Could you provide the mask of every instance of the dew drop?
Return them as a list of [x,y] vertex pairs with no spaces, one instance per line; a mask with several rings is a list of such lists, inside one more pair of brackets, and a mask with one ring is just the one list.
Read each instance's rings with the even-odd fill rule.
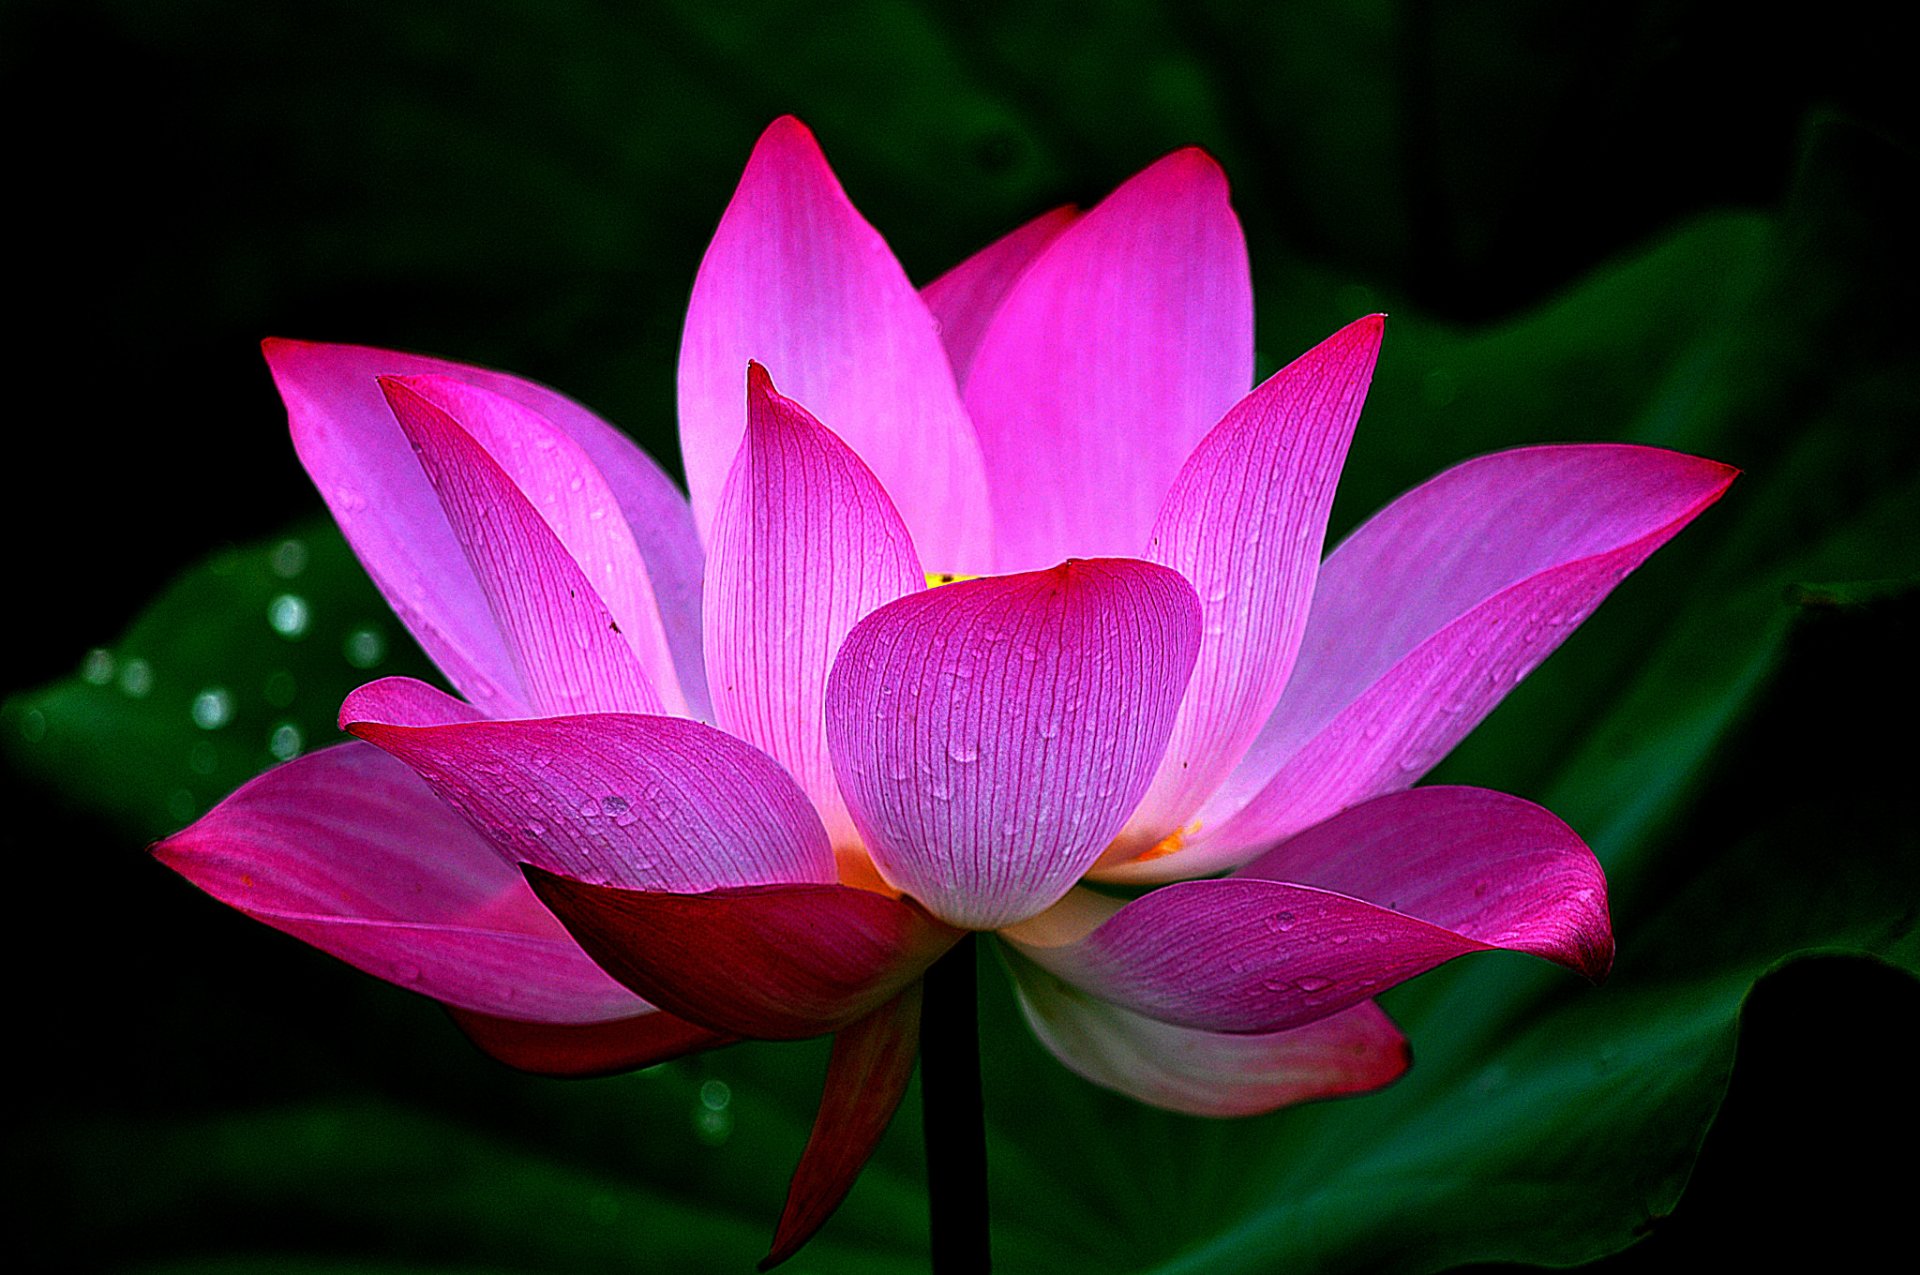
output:
[[953,741],[948,744],[947,750],[949,756],[955,763],[968,764],[978,761],[980,755],[977,743]]
[[582,817],[590,819],[597,818],[601,813],[601,804],[596,798],[588,797],[579,803],[577,808],[578,812]]
[[1295,985],[1301,992],[1310,994],[1323,991],[1332,985],[1333,980],[1322,976],[1303,976],[1296,980]]

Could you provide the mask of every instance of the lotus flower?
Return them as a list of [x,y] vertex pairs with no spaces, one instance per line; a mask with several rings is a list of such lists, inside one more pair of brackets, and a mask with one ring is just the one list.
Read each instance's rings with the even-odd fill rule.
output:
[[[691,501],[618,432],[560,394],[498,372],[366,348],[268,341],[298,452],[363,564],[460,697],[402,678],[360,687],[343,706],[348,742],[266,772],[155,852],[207,892],[364,970],[439,999],[484,1050],[534,1072],[596,1075],[734,1041],[836,1034],[825,1097],[771,1256],[789,1254],[836,1206],[897,1105],[912,1067],[923,972],[968,932],[997,930],[1028,1021],[1063,1063],[1096,1083],[1178,1111],[1227,1116],[1382,1086],[1407,1066],[1405,1040],[1371,999],[1383,989],[1470,950],[1515,948],[1599,978],[1612,957],[1604,879],[1581,839],[1544,809],[1491,791],[1411,786],[1638,563],[1723,493],[1733,471],[1705,460],[1632,446],[1535,447],[1471,460],[1406,493],[1321,560],[1327,512],[1382,338],[1381,317],[1361,318],[1255,388],[1246,248],[1218,167],[1198,150],[1169,155],[1085,213],[1062,208],[1021,227],[919,292],[845,196],[809,133],[787,118],[762,136],[695,281],[679,366],[680,424]],[[1081,881],[1149,888],[1129,901]]]

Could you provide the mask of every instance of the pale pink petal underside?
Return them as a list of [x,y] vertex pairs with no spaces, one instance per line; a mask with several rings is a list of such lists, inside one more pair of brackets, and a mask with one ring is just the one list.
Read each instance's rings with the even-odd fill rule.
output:
[[999,306],[971,361],[965,398],[984,452],[993,512],[997,570],[1043,568],[1065,557],[1134,554],[1145,541],[1168,488],[1197,441],[1250,389],[1253,370],[1251,286],[1244,239],[1219,167],[1201,151],[1177,151],[1134,177],[1061,233],[1032,261]]
[[401,763],[364,744],[352,743],[309,754],[252,779],[190,827],[154,846],[155,856],[219,900],[387,981],[478,1013],[551,1023],[591,1023],[631,1017],[650,1008],[594,965],[528,890],[517,869]]
[[950,358],[957,383],[964,392],[974,356],[999,305],[1034,257],[1079,217],[1079,210],[1068,205],[1046,212],[972,255],[920,290],[921,295],[938,324],[940,336]]
[[707,537],[746,424],[743,378],[749,359],[764,364],[782,388],[857,452],[889,492],[924,559],[940,571],[979,572],[990,562],[990,519],[980,454],[931,315],[880,235],[855,211],[806,127],[783,117],[762,134],[699,270],[686,319],[679,366],[680,430],[696,523]]
[[828,681],[828,735],[841,791],[882,876],[952,925],[993,929],[1041,911],[1063,895],[1102,851],[1130,813],[1159,761],[1198,646],[1198,607],[1190,587],[1176,572],[1138,560],[1088,560],[1031,573],[962,582],[899,599],[860,622],[849,635]]
[[749,430],[713,523],[706,588],[707,654],[716,724],[767,752],[789,772],[813,800],[836,847],[857,851],[858,840],[841,799],[827,748],[823,708],[828,669],[852,625],[880,605],[926,586],[910,537],[886,493],[853,452],[798,405],[775,392],[765,370],[754,364],[749,373]]
[[1368,1092],[1397,1079],[1411,1062],[1406,1038],[1371,1000],[1291,1030],[1263,1033],[1208,1032],[1161,1022],[1091,997],[1018,956],[1010,957],[1023,1014],[1042,1043],[1072,1071],[1090,1081],[1152,1105],[1197,1116],[1234,1117],[1254,1115],[1302,1102]]

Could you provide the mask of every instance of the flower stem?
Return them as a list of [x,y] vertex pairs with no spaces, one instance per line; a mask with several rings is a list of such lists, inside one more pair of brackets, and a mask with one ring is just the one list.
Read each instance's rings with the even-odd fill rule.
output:
[[991,1268],[987,1194],[987,1170],[979,1050],[975,939],[970,933],[927,970],[920,1040],[920,1065],[929,1198],[931,1268],[935,1275],[985,1275]]

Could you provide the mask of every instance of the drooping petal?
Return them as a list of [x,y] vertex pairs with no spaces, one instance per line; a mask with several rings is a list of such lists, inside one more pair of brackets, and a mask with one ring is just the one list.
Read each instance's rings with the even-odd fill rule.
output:
[[262,348],[287,409],[296,450],[351,545],[397,614],[460,691],[491,716],[513,716],[528,707],[517,698],[514,668],[464,553],[377,384],[377,377],[428,374],[450,377],[496,392],[534,411],[561,428],[586,452],[612,489],[644,559],[689,704],[704,706],[704,680],[699,670],[701,552],[685,499],[655,463],[615,429],[570,399],[533,382],[469,365],[373,348],[271,339]]
[[951,925],[993,929],[1042,911],[1066,892],[1120,829],[1158,764],[1198,646],[1199,610],[1190,585],[1170,569],[1134,560],[1072,561],[1047,571],[961,582],[897,600],[866,618],[849,634],[827,684],[828,735],[841,791],[882,876]]
[[969,257],[921,290],[921,295],[935,319],[960,389],[964,392],[975,353],[999,305],[1034,257],[1079,217],[1079,210],[1068,205],[1044,213]]
[[1481,790],[1441,787],[1391,794],[1344,812],[1294,839],[1232,878],[1175,883],[1128,902],[1079,938],[1034,929],[1005,936],[1040,966],[1097,997],[1164,1022],[1211,1031],[1266,1032],[1295,1027],[1345,1008],[1466,952],[1499,948],[1537,954],[1597,980],[1608,970],[1613,954],[1603,875],[1583,841],[1551,814],[1518,798]]
[[341,707],[337,724],[346,731],[352,722],[373,721],[399,726],[420,727],[479,722],[489,720],[480,710],[424,682],[403,676],[392,676],[361,685],[347,695]]
[[1243,235],[1229,204],[1225,177],[1211,158],[1192,148],[1175,153],[1135,176],[1063,232],[1034,259],[998,308],[971,362],[965,398],[985,456],[994,523],[997,570],[1041,568],[1069,555],[1132,554],[1146,541],[1163,497],[1194,445],[1251,387],[1253,368],[1251,284]]
[[754,364],[748,375],[748,431],[711,529],[710,569],[706,581],[707,653],[716,723],[777,759],[813,800],[835,846],[857,851],[858,841],[840,796],[827,749],[823,706],[828,671],[849,629],[872,609],[926,586],[910,537],[883,488],[853,452],[798,405],[775,392],[765,370]]
[[476,1047],[494,1059],[523,1072],[550,1077],[578,1079],[620,1074],[735,1042],[734,1037],[716,1033],[659,1010],[605,1022],[578,1024],[552,1024],[497,1017],[449,1006],[449,1016]]
[[678,370],[681,437],[696,523],[707,537],[745,427],[742,378],[750,359],[767,367],[783,388],[855,451],[889,491],[924,558],[940,570],[978,572],[990,562],[990,519],[980,454],[931,315],[879,234],[855,211],[805,126],[783,117],[762,134],[699,270],[688,311]]
[[678,716],[684,712],[674,663],[643,558],[620,510],[615,492],[581,446],[556,425],[504,395],[447,376],[386,377],[383,383],[403,386],[453,420],[505,474],[554,535],[602,601],[669,711]]
[[1652,448],[1618,444],[1526,448],[1465,462],[1391,503],[1334,551],[1323,565],[1294,673],[1274,714],[1220,792],[1200,812],[1201,827],[1178,854],[1116,866],[1109,878],[1154,882],[1226,868],[1345,807],[1416,782],[1591,613],[1624,576],[1723,494],[1737,472],[1722,464]]
[[526,872],[535,892],[597,963],[628,988],[652,988],[652,1003],[717,1032],[762,1039],[798,1039],[840,1029],[875,1011],[911,984],[960,936],[902,900],[848,886],[808,884],[746,886],[694,894],[597,886],[528,867]]
[[1335,488],[1379,349],[1384,316],[1374,315],[1351,324],[1272,377],[1235,406],[1189,457],[1160,511],[1144,556],[1180,571],[1196,588],[1203,610],[1202,644],[1196,666],[1156,779],[1110,856],[1131,858],[1180,828],[1238,761],[1279,702],[1304,630]]
[[154,846],[154,856],[221,901],[380,978],[472,1012],[561,1025],[631,1018],[650,1008],[594,965],[527,889],[516,868],[402,764],[363,744],[353,743],[309,753],[250,780],[193,825]]
[[612,711],[662,712],[663,698],[611,610],[557,534],[502,468],[460,423],[416,389],[397,379],[384,379],[379,383],[430,481],[502,635],[525,704],[536,713]]
[[410,765],[446,803],[467,817],[512,859],[586,881],[646,890],[701,891],[719,886],[835,880],[832,853],[813,807],[791,779],[766,755],[723,731],[679,718],[606,714],[513,721],[412,725],[381,712],[381,682],[355,692],[345,728]]
[[1301,1102],[1368,1092],[1397,1079],[1411,1063],[1407,1039],[1372,1001],[1367,1001],[1291,1030],[1266,1033],[1220,1033],[1173,1026],[1091,997],[1016,955],[1010,959],[1023,1013],[1038,1038],[1066,1067],[1090,1081],[1152,1105],[1199,1116],[1230,1117],[1254,1115]]
[[837,1209],[878,1144],[907,1089],[917,1055],[923,984],[916,981],[892,1001],[836,1034],[818,1114],[790,1184],[786,1203],[769,1252],[757,1266],[763,1272],[790,1258]]

